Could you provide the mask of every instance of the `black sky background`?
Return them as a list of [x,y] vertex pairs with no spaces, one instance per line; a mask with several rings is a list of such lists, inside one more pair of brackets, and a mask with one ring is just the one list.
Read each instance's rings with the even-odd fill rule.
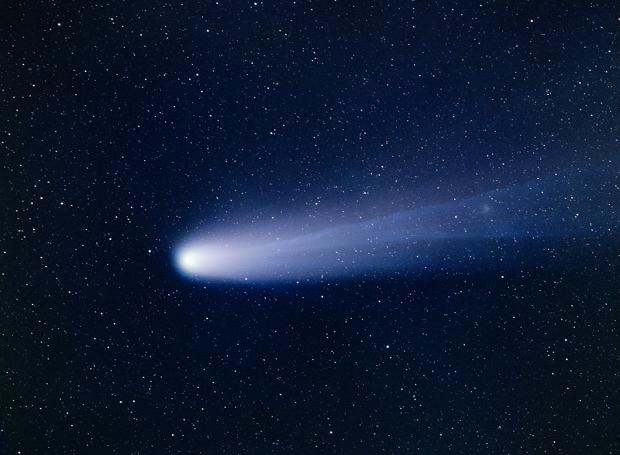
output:
[[617,2],[357,2],[325,1],[276,4],[245,2],[14,2],[0,5],[0,189],[0,448],[3,453],[609,453],[619,450],[618,234],[524,245],[517,261],[457,272],[440,269],[415,275],[363,276],[337,282],[238,287],[187,281],[175,271],[170,255],[177,241],[198,227],[239,225],[273,215],[315,214],[330,210],[385,212],[467,196],[559,172],[618,168],[619,106],[618,32],[620,12]]

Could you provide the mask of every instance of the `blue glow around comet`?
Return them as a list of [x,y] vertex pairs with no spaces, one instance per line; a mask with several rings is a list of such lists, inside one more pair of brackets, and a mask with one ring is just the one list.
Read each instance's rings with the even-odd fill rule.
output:
[[596,237],[616,231],[620,220],[615,206],[620,199],[619,187],[614,179],[557,176],[485,193],[464,199],[400,211],[384,216],[352,222],[340,222],[310,230],[302,218],[290,218],[284,226],[266,228],[254,225],[235,233],[197,236],[184,242],[175,250],[175,263],[182,273],[195,279],[257,282],[349,277],[361,274],[400,270],[430,269],[448,263],[466,263],[478,260],[493,260],[493,242],[504,242],[553,238]]

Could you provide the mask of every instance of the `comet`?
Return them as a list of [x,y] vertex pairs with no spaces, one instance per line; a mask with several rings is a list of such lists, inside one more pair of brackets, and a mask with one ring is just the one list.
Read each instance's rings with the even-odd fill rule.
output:
[[405,209],[377,217],[358,217],[356,221],[336,222],[326,216],[324,222],[309,227],[305,217],[292,217],[280,226],[262,226],[253,224],[234,232],[206,233],[183,240],[174,250],[174,263],[183,276],[199,280],[245,282],[263,282],[341,278],[422,270],[465,268],[499,260],[501,251],[509,251],[509,246],[519,241],[538,242],[550,239],[599,237],[616,232],[619,222],[616,205],[620,198],[617,184],[613,185],[614,179],[597,179],[591,175],[566,176],[557,174],[551,177],[482,193],[471,197]]

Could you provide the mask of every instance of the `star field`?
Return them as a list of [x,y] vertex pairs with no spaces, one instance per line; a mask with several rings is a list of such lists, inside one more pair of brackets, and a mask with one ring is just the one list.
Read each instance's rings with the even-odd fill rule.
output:
[[[612,454],[620,450],[619,254],[620,8],[616,1],[446,1],[297,1],[284,4],[263,2],[71,1],[17,1],[0,7],[0,63],[0,453],[309,454],[581,453]],[[175,249],[185,240],[207,233],[288,232],[302,238],[309,231],[415,213],[426,206],[443,208],[424,228],[449,232],[473,228],[480,238],[437,249],[425,239],[386,257],[398,267],[339,268],[334,277],[312,268],[313,279],[274,258],[271,270],[294,277],[284,282],[229,283],[187,279],[174,264]],[[365,237],[356,234],[357,244],[346,252],[345,265],[358,264]],[[471,201],[492,224],[464,212],[458,201]],[[508,195],[504,207],[478,198],[490,194]],[[416,268],[402,266],[417,255],[433,259]],[[509,190],[526,186],[536,191],[515,198]],[[397,239],[409,223],[389,232]],[[329,243],[324,253],[341,255]]]

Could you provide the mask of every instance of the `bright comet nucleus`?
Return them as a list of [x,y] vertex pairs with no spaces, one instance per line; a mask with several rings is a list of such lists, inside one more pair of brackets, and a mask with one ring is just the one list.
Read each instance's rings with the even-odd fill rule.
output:
[[218,269],[218,265],[221,266],[225,263],[225,256],[222,251],[200,245],[186,245],[179,250],[176,255],[176,261],[177,265],[182,272],[189,275],[200,276],[206,276],[214,274]]
[[245,261],[252,261],[250,249],[231,248],[225,243],[221,245],[209,243],[207,244],[201,241],[195,241],[185,244],[179,248],[175,255],[175,261],[178,268],[183,274],[194,277],[209,278],[229,278],[243,270]]
[[200,254],[196,251],[190,248],[186,247],[180,251],[177,255],[177,264],[184,272],[192,274],[197,272],[201,263],[201,259]]

